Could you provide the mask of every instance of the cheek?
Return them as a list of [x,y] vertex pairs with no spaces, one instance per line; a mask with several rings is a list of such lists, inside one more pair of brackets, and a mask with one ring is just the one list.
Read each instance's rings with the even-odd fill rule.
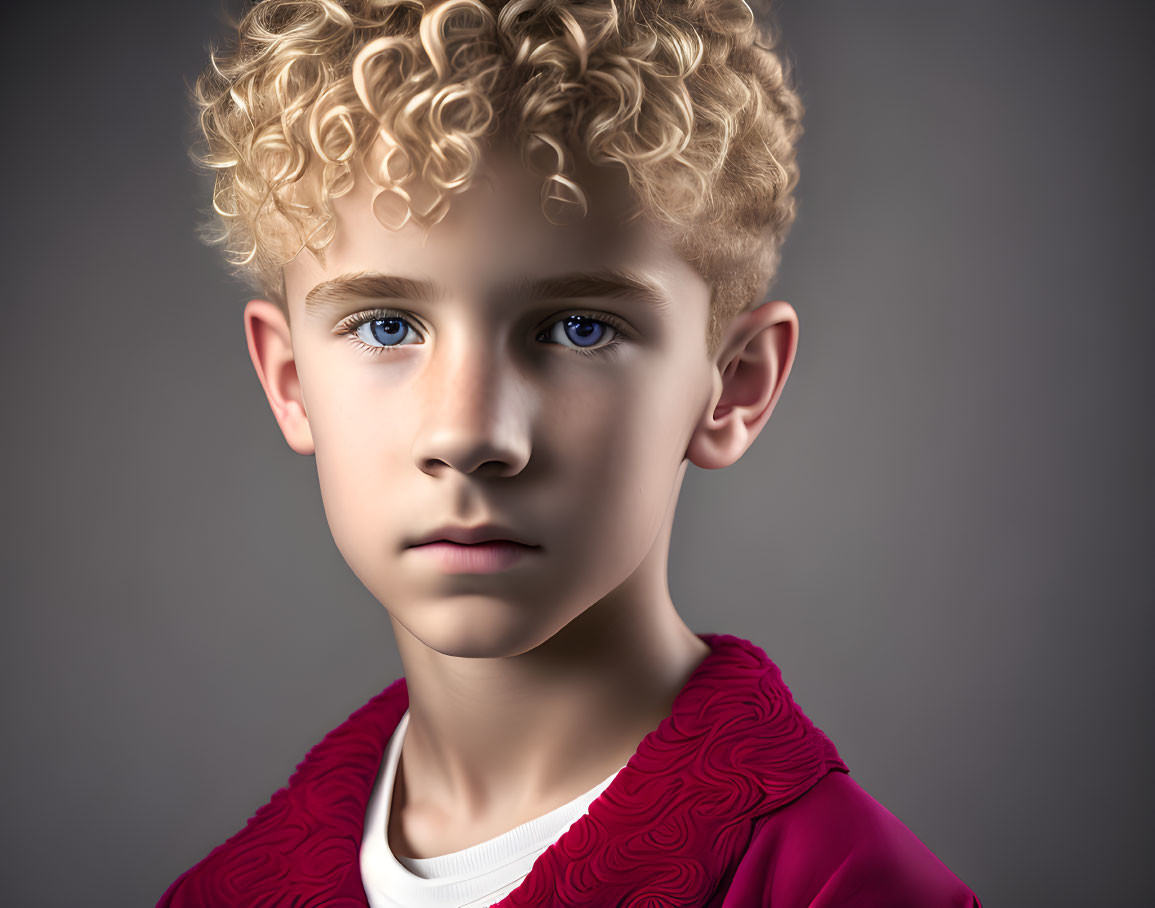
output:
[[311,409],[310,419],[315,445],[315,462],[325,514],[336,545],[352,567],[378,560],[383,543],[382,530],[388,530],[392,516],[401,511],[406,488],[396,478],[404,475],[403,460],[407,453],[402,426],[404,415],[373,400],[372,396],[340,395],[325,400]]
[[571,515],[563,522],[575,546],[596,548],[600,558],[635,560],[647,551],[662,523],[684,454],[687,437],[687,407],[684,400],[679,407],[678,395],[662,384],[646,386],[638,382],[620,382],[608,393],[590,394],[557,411],[551,419],[551,449],[559,467],[559,481],[551,485],[555,498],[553,513]]
[[339,346],[332,344],[322,350],[313,350],[299,368],[300,379],[305,390],[309,421],[315,444],[317,468],[322,487],[335,493],[335,497],[343,498],[350,483],[374,483],[384,475],[398,438],[397,427],[408,415],[398,409],[399,397],[389,383],[380,381],[381,370],[359,362],[356,356],[343,349],[345,341]]
[[673,475],[681,462],[693,420],[690,382],[667,369],[655,374],[628,375],[575,401],[558,425],[566,440],[567,449],[581,451],[592,472],[638,486],[648,485]]

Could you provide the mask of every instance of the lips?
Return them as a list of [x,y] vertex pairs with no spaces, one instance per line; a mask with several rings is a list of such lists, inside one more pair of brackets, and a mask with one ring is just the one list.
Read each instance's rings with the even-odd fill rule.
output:
[[489,543],[510,543],[531,548],[539,548],[516,531],[496,524],[482,524],[473,526],[445,525],[434,529],[409,543],[409,548],[438,543],[452,543],[468,546]]
[[419,562],[446,574],[489,574],[504,571],[541,551],[541,547],[531,542],[517,531],[496,522],[468,526],[449,524],[442,525],[412,540],[406,547]]
[[442,540],[411,547],[412,557],[420,559],[420,563],[433,566],[439,571],[450,574],[489,574],[504,571],[531,557],[541,549],[506,540],[495,540],[466,544]]

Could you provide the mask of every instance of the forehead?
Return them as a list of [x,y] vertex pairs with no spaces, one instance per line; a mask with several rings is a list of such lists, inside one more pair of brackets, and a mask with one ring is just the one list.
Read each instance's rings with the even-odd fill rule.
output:
[[373,272],[431,282],[448,292],[479,293],[563,274],[615,271],[634,273],[670,291],[686,280],[687,265],[674,253],[663,231],[642,217],[632,218],[636,204],[623,169],[577,163],[574,179],[586,195],[588,206],[585,217],[572,217],[567,225],[551,225],[542,211],[542,180],[521,163],[515,152],[495,151],[485,157],[468,190],[450,197],[448,214],[428,232],[411,222],[396,231],[383,226],[374,212],[374,201],[380,189],[356,166],[354,189],[332,203],[336,219],[335,237],[325,250],[325,265],[304,250],[285,266],[286,288],[292,310],[302,307],[305,295],[318,285],[344,275]]

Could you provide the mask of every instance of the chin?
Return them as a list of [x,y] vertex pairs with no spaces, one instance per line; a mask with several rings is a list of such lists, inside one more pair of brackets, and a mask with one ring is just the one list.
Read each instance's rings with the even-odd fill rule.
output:
[[444,655],[465,658],[500,658],[517,656],[535,648],[551,638],[565,623],[543,621],[540,612],[527,614],[523,608],[487,597],[454,597],[450,601],[424,606],[420,615],[408,614],[403,622],[410,634],[428,648]]

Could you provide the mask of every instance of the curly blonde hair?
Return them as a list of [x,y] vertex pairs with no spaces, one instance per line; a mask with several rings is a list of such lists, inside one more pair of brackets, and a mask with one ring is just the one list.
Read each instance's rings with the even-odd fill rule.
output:
[[638,213],[667,226],[675,250],[712,286],[708,349],[714,352],[730,319],[752,306],[776,270],[781,244],[795,215],[796,149],[803,109],[776,52],[770,27],[759,23],[744,0],[283,0],[258,0],[236,24],[236,42],[224,52],[214,51],[191,91],[206,145],[193,157],[215,173],[212,220],[201,229],[206,242],[222,245],[235,274],[286,310],[282,266],[304,248],[322,259],[336,229],[331,201],[353,188],[353,161],[360,159],[379,188],[373,211],[385,227],[397,229],[410,220],[428,230],[447,214],[450,196],[469,187],[490,136],[500,130],[519,145],[523,162],[542,178],[542,213],[554,224],[586,211],[586,195],[572,177],[574,148],[596,165],[622,165],[635,195]]

